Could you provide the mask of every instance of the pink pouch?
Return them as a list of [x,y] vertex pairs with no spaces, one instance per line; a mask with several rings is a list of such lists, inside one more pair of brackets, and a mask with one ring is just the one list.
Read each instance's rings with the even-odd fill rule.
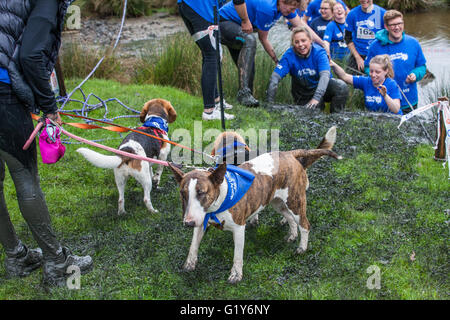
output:
[[66,147],[61,143],[60,135],[61,133],[59,127],[56,126],[50,123],[48,119],[46,121],[46,125],[42,131],[39,138],[39,143],[41,155],[43,163],[50,164],[55,163],[64,156],[65,151]]

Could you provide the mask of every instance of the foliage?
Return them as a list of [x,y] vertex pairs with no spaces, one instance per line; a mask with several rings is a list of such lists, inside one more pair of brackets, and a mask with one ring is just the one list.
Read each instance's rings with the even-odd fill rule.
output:
[[[153,10],[161,8],[176,8],[176,0],[128,0],[127,5],[127,17],[135,17],[147,15],[151,14]],[[84,9],[89,12],[92,12],[101,16],[122,16],[124,0],[85,0]]]

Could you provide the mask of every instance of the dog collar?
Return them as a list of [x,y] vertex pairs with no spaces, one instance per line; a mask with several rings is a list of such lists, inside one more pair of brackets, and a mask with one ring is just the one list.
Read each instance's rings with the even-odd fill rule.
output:
[[164,119],[160,117],[155,116],[151,116],[146,118],[144,123],[143,126],[144,127],[150,128],[154,128],[162,130],[166,133],[168,133],[169,128],[168,127],[168,122]]
[[216,215],[227,210],[235,205],[246,193],[252,184],[255,177],[254,174],[248,171],[232,165],[227,165],[227,170],[225,176],[228,188],[226,196],[220,207],[216,211],[212,212],[206,214],[203,225],[203,229],[205,230],[210,219],[221,225],[221,223]]

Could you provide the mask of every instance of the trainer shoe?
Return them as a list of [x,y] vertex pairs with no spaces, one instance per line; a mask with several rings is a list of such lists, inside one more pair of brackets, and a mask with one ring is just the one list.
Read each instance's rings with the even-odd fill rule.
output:
[[[233,108],[233,105],[230,104],[225,101],[225,98],[223,101],[224,110],[225,109],[229,110]],[[216,108],[220,110],[220,101],[219,101],[215,103],[215,108]]]
[[[202,117],[203,120],[221,120],[221,113],[220,108],[215,107],[211,113],[209,113],[203,112]],[[224,116],[225,120],[230,120],[235,118],[235,116],[231,114],[228,114],[224,112]]]
[[7,256],[5,260],[5,269],[7,278],[19,277],[23,277],[27,276],[40,267],[42,263],[43,257],[41,248],[33,249],[28,249],[25,245],[21,244],[22,248],[20,252],[13,256]]
[[43,281],[45,285],[52,285],[61,287],[66,285],[67,278],[72,274],[68,273],[68,267],[73,266],[78,267],[81,275],[88,273],[92,269],[93,265],[93,261],[91,257],[87,255],[82,257],[74,255],[70,252],[68,248],[64,247],[62,249],[61,257],[58,259],[45,261],[43,267]]
[[240,90],[239,90],[237,94],[237,99],[239,103],[245,106],[250,107],[258,107],[259,105],[259,101],[253,97],[253,96],[249,88],[245,88]]

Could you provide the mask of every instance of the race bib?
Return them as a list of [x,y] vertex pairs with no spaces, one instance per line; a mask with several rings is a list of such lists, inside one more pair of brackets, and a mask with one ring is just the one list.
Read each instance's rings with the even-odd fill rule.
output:
[[357,30],[357,38],[359,39],[370,40],[375,39],[375,34],[372,30],[359,26]]

